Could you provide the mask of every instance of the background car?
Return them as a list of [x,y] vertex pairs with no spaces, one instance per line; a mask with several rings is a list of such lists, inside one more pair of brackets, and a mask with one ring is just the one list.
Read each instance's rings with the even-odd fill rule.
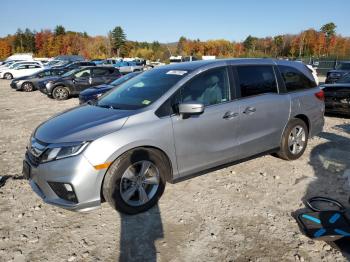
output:
[[66,72],[68,72],[64,69],[45,69],[43,70],[38,72],[31,75],[27,76],[20,77],[13,80],[12,80],[10,85],[12,89],[27,91],[25,92],[30,92],[38,89],[38,83],[44,79],[48,78],[49,77],[57,77],[61,75]]
[[46,83],[44,88],[39,90],[51,97],[57,100],[63,100],[68,99],[69,96],[78,94],[82,91],[92,86],[95,86],[101,84],[109,83],[117,78],[121,77],[119,70],[113,67],[100,67],[97,66],[93,67],[86,67],[70,71],[62,75],[62,77],[53,80]]
[[345,75],[349,73],[350,73],[350,61],[345,61],[337,64],[334,70],[330,70],[327,74],[327,77],[325,82],[326,84],[330,83],[334,83],[336,82]]
[[111,82],[111,83],[100,85],[86,89],[79,94],[79,103],[82,104],[88,101],[95,100],[102,95],[108,91],[118,86],[132,78],[141,73],[142,72],[134,72],[123,76]]
[[91,62],[81,61],[77,61],[79,62],[69,62],[63,66],[54,66],[51,68],[64,69],[68,71],[74,69],[76,69],[80,67],[89,66],[95,66],[95,63]]
[[40,71],[44,69],[44,66],[40,64],[34,63],[20,63],[13,67],[5,69],[0,72],[0,78],[4,78],[8,80],[12,80],[11,79],[20,77],[24,76],[28,76]]
[[321,86],[325,94],[325,104],[326,112],[333,113],[338,113],[343,114],[350,115],[350,73],[349,73],[337,81],[336,83],[328,84]]
[[115,66],[117,67],[122,74],[125,74],[137,71],[142,71],[143,69],[143,65],[137,65],[136,62],[130,61],[132,62],[122,61],[118,61]]

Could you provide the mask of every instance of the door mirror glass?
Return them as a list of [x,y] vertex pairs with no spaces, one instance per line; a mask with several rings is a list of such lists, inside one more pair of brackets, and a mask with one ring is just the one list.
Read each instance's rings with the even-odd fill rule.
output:
[[180,115],[181,114],[187,115],[202,114],[204,111],[204,104],[203,104],[196,102],[192,101],[194,102],[188,102],[182,103],[178,105]]

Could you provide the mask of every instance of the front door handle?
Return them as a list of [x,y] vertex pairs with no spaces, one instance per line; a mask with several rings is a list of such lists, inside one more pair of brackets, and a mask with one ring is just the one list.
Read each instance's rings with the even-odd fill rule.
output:
[[242,112],[245,114],[254,114],[252,113],[256,112],[256,108],[252,107],[248,107]]
[[230,111],[229,111],[224,114],[223,119],[224,119],[228,120],[233,118],[239,115],[240,114]]

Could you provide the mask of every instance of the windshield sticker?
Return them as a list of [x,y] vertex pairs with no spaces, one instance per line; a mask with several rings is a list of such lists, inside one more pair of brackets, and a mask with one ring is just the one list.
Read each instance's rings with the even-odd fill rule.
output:
[[151,101],[147,100],[143,100],[142,104],[147,105],[151,103]]
[[187,73],[187,71],[177,70],[171,70],[169,71],[165,74],[172,75],[180,75],[181,76]]

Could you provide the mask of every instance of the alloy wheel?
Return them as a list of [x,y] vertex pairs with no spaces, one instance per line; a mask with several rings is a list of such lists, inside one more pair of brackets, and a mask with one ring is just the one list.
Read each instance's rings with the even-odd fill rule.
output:
[[33,91],[33,85],[31,83],[27,82],[25,83],[24,83],[22,88],[25,92],[29,92]]
[[290,152],[294,155],[296,155],[298,154],[304,149],[306,141],[306,135],[305,131],[303,127],[299,125],[296,125],[291,131],[288,138],[288,148]]
[[144,160],[135,163],[128,167],[125,172],[124,172],[120,181],[120,194],[122,198],[128,205],[133,206],[140,206],[145,204],[151,200],[156,194],[159,186],[160,181],[159,170],[153,163],[149,161]]
[[63,87],[57,87],[56,89],[55,87],[53,94],[54,98],[59,100],[63,100],[68,98],[68,91]]

